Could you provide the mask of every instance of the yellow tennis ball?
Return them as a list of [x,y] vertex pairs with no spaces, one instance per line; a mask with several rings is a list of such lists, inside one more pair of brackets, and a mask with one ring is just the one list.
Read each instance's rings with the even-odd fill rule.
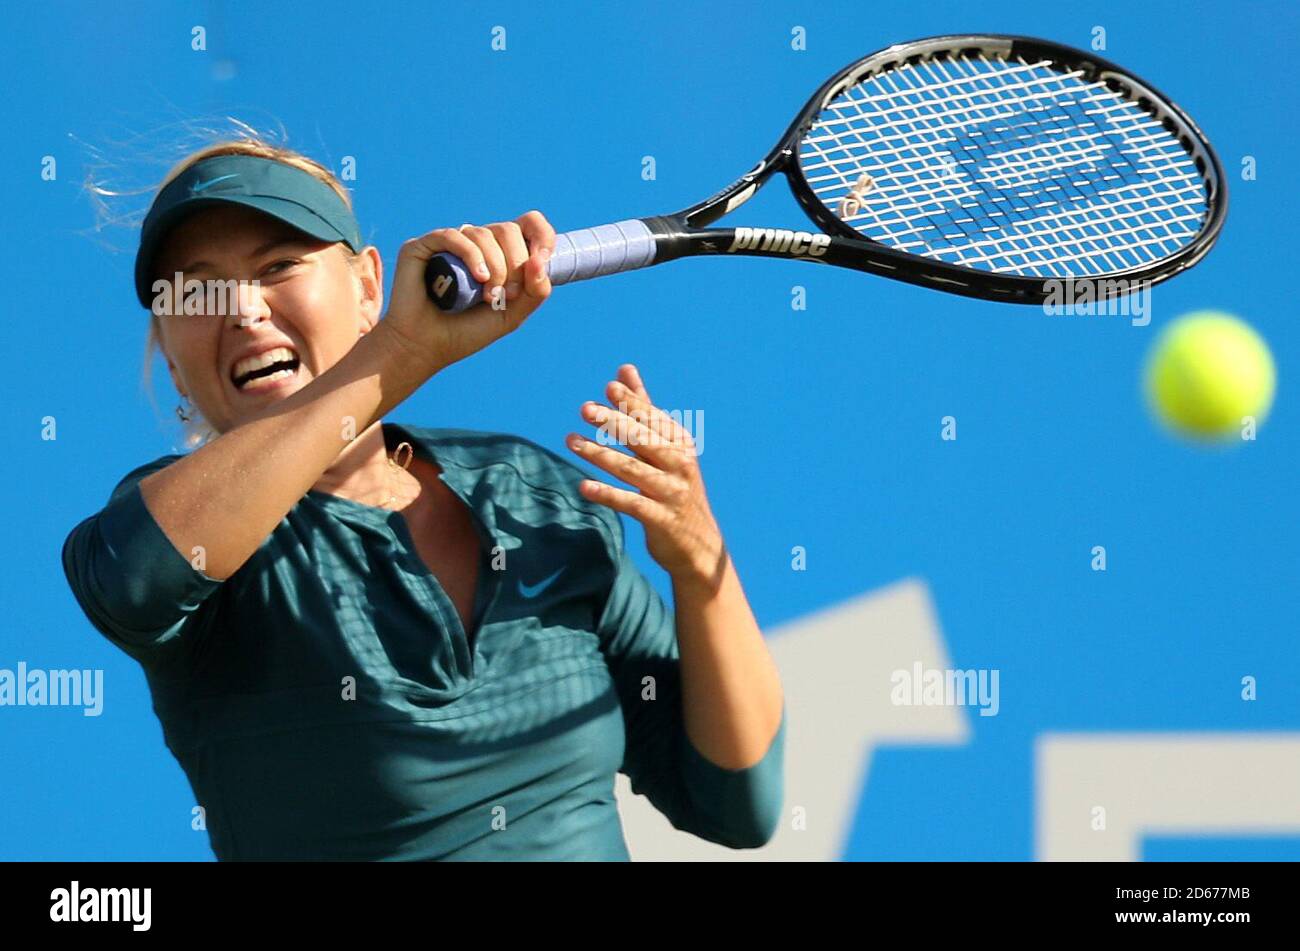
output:
[[1251,326],[1230,314],[1208,310],[1187,314],[1170,323],[1155,343],[1147,360],[1145,382],[1148,398],[1158,415],[1173,429],[1201,439],[1218,439],[1240,434],[1245,416],[1253,416],[1257,424],[1262,423],[1272,404],[1276,383],[1276,368],[1267,344]]

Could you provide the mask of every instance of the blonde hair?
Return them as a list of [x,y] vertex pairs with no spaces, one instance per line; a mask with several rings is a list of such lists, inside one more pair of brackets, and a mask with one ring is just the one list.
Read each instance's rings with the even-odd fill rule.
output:
[[[241,131],[241,136],[211,143],[192,152],[176,163],[157,185],[154,196],[195,163],[214,156],[240,154],[266,158],[299,168],[313,175],[330,186],[351,210],[351,198],[347,190],[327,167],[297,151],[271,142],[247,125],[236,122]],[[152,399],[152,363],[155,353],[164,355],[158,315],[151,312],[145,346],[142,384]],[[194,406],[190,411],[190,419],[182,422],[184,444],[187,449],[197,448],[218,435]],[[350,264],[355,265],[360,256],[345,246],[344,250]]]

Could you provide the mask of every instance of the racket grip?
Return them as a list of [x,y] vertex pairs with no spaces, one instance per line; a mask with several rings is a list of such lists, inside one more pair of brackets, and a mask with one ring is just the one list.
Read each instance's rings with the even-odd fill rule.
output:
[[[655,255],[655,239],[647,224],[642,219],[630,219],[619,222],[557,235],[554,253],[546,265],[553,286],[645,267],[653,262]],[[459,313],[481,302],[483,298],[483,285],[474,277],[461,259],[450,252],[442,252],[432,257],[426,266],[425,281],[429,296],[440,309],[448,313]]]

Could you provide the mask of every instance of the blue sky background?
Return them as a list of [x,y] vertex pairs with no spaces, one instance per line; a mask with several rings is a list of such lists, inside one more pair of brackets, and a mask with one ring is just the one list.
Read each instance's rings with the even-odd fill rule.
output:
[[[1045,730],[1293,730],[1300,728],[1296,519],[1297,413],[1291,374],[1300,344],[1292,292],[1274,276],[1293,272],[1295,124],[1272,115],[1296,90],[1289,62],[1300,22],[1294,4],[953,2],[797,5],[749,1],[703,5],[568,3],[379,4],[137,3],[118,10],[56,2],[6,14],[4,120],[11,139],[0,160],[11,243],[3,259],[7,304],[3,492],[13,501],[0,568],[0,667],[104,668],[109,706],[97,720],[72,709],[0,708],[0,858],[212,858],[205,835],[188,830],[192,793],[163,744],[141,671],[87,624],[58,566],[62,540],[128,470],[173,450],[175,392],[158,364],[159,421],[138,384],[147,318],[130,291],[133,232],[123,227],[88,236],[95,214],[80,187],[92,146],[125,161],[114,181],[156,182],[176,144],[164,123],[225,113],[288,129],[290,144],[333,166],[355,156],[354,198],[364,234],[392,265],[401,240],[436,227],[509,218],[537,206],[562,230],[677,209],[723,186],[762,156],[817,84],[849,61],[897,41],[951,32],[1019,32],[1086,48],[1097,25],[1107,28],[1106,53],[1175,98],[1205,129],[1229,173],[1230,211],[1220,244],[1195,270],[1155,290],[1151,326],[972,301],[847,272],[760,260],[691,261],[563,289],[516,334],[434,379],[388,419],[520,433],[556,450],[621,362],[636,362],[660,405],[705,411],[704,476],[758,621],[767,628],[911,575],[929,583],[954,665],[1001,669],[1001,715],[974,718],[970,747],[885,750],[877,756],[844,856],[886,859],[1030,859],[1033,850],[1032,737]],[[1278,400],[1256,443],[1210,452],[1170,439],[1146,415],[1138,389],[1142,360],[1157,331],[1179,313],[1210,306],[1240,313],[1267,337],[1279,366]],[[1148,858],[1300,858],[1300,839],[1153,841]],[[778,181],[728,223],[784,224],[801,218]],[[669,587],[630,523],[629,547],[666,596]],[[1258,677],[1259,701],[1241,702],[1239,680]],[[1108,571],[1089,570],[1091,546],[1107,547]],[[193,25],[208,27],[208,51],[189,49]],[[940,419],[957,417],[959,440],[940,441]],[[793,545],[808,549],[808,571],[789,570]],[[792,285],[807,287],[807,311],[790,309]],[[490,50],[492,26],[507,27],[507,51]],[[1258,180],[1240,180],[1242,156],[1257,158]],[[807,51],[790,50],[792,26],[807,28]],[[641,180],[642,156],[656,156],[657,181]],[[57,441],[40,439],[44,416],[57,418]],[[39,177],[45,155],[58,159],[57,180]]]

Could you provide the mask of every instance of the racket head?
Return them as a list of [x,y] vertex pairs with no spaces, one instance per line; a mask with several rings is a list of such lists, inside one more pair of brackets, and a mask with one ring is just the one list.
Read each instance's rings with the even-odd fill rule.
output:
[[828,234],[888,249],[888,269],[894,277],[970,296],[1029,303],[1047,301],[1065,281],[1093,280],[1098,294],[1111,297],[1167,279],[1201,260],[1219,234],[1227,209],[1225,175],[1212,147],[1192,119],[1150,84],[1092,53],[1033,38],[990,34],[936,37],[899,44],[864,57],[830,78],[809,101],[780,142],[751,175],[784,171],[802,208]]

